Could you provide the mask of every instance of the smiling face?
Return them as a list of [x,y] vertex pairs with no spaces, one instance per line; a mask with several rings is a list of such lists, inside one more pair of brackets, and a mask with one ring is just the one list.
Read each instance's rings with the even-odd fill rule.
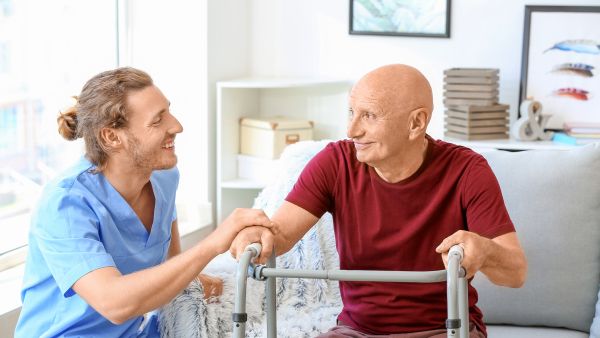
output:
[[389,164],[403,163],[407,154],[413,154],[416,147],[422,146],[425,135],[425,131],[432,109],[432,102],[431,89],[426,79],[414,68],[402,65],[391,65],[379,68],[365,75],[353,88],[350,95],[350,116],[348,124],[347,135],[354,142],[357,159],[374,167],[383,167]]
[[370,87],[359,84],[353,90],[350,97],[350,114],[347,131],[347,135],[354,143],[356,150],[357,159],[372,166],[377,167],[383,161],[395,154],[401,153],[407,142],[406,114],[400,111],[392,111],[379,96],[377,92]]
[[132,92],[127,96],[128,118],[128,126],[122,129],[122,137],[124,141],[124,149],[132,165],[136,168],[144,170],[157,170],[173,168],[177,162],[177,157],[175,153],[175,136],[183,130],[182,126],[169,110],[170,103],[156,86],[150,86],[143,89]]

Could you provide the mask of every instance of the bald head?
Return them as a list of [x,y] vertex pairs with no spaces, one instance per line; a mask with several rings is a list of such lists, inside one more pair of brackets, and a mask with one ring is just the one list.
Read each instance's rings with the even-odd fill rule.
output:
[[365,95],[373,100],[377,100],[383,109],[389,112],[398,111],[411,111],[420,108],[424,108],[429,118],[433,110],[433,103],[431,86],[423,74],[413,67],[401,64],[393,64],[380,67],[368,73],[359,80],[353,88],[350,96]]
[[426,130],[430,119],[433,106],[431,88],[426,78],[416,69],[405,65],[396,64],[380,67],[370,72],[360,79],[353,88],[350,95],[350,118],[348,123],[347,136],[354,142],[357,160],[374,167],[379,175],[389,182],[396,182],[409,176],[417,170],[423,161],[427,148]]

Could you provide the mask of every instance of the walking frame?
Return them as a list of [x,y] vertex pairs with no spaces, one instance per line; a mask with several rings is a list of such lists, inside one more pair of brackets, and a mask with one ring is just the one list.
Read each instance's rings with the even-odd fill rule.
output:
[[244,338],[247,318],[246,307],[246,285],[247,277],[250,276],[256,280],[266,281],[267,327],[267,338],[275,338],[277,333],[276,324],[276,277],[296,278],[325,279],[343,281],[407,282],[424,283],[447,281],[447,310],[448,316],[446,321],[447,337],[458,338],[469,338],[468,292],[465,271],[460,265],[464,255],[462,247],[455,245],[449,250],[447,270],[425,271],[382,271],[360,270],[306,270],[276,269],[275,254],[271,255],[266,265],[253,265],[252,260],[260,255],[262,248],[259,243],[254,243],[246,247],[238,263],[236,281],[236,291],[233,318],[233,338]]

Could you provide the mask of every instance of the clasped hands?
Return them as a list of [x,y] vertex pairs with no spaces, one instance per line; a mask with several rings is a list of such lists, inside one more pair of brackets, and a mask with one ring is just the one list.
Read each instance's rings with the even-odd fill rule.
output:
[[[256,209],[244,209],[240,208],[234,210],[205,240],[206,246],[206,250],[211,251],[215,256],[228,250],[232,250],[239,247],[240,255],[248,244],[256,242],[260,242],[265,249],[259,258],[259,262],[265,262],[271,254],[273,243],[273,236],[269,229],[274,227],[274,223],[268,218],[262,210]],[[203,286],[204,292],[204,298],[209,301],[216,301],[223,291],[223,281],[219,278],[206,275],[201,273],[195,279]]]
[[265,264],[271,255],[273,250],[274,240],[274,235],[279,232],[277,228],[274,224],[272,227],[256,226],[246,228],[240,231],[233,241],[229,250],[232,256],[239,260],[247,246],[253,243],[260,243],[262,247],[259,257],[254,260],[255,264]]

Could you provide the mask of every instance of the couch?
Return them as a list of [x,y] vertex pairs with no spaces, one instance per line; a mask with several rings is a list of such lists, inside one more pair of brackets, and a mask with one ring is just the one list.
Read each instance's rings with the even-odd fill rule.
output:
[[[598,301],[600,278],[600,143],[569,150],[539,150],[513,153],[500,151],[483,153],[497,177],[529,263],[528,279],[521,289],[512,289],[495,286],[479,273],[473,282],[480,295],[478,304],[483,311],[490,338],[551,338],[600,337],[600,305]],[[235,262],[227,253],[218,257],[205,270],[224,278],[224,293],[219,299],[208,302],[202,299],[202,287],[194,283],[162,310],[160,323],[163,337],[226,337],[231,336]],[[312,337],[334,325],[336,316],[341,307],[337,281],[288,279],[278,279],[278,337]],[[333,238],[331,216],[326,214],[291,251],[277,258],[278,267],[306,269],[339,269]],[[280,172],[256,199],[254,207],[264,209],[269,215],[274,212],[292,186],[306,162],[328,142],[309,142],[289,146],[282,156]],[[247,337],[263,337],[265,331],[263,282],[249,280],[247,310],[248,314]]]

